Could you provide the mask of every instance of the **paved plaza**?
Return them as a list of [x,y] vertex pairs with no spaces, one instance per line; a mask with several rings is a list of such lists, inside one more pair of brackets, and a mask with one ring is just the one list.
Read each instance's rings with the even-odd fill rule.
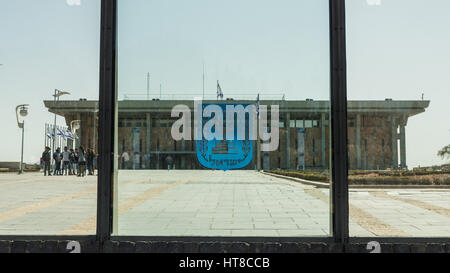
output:
[[[173,236],[263,236],[280,237],[315,236],[320,237],[330,235],[330,214],[329,191],[253,171],[208,171],[204,170],[170,171],[120,171],[118,185],[118,235]],[[96,212],[96,176],[80,178],[71,176],[47,177],[37,173],[29,173],[20,176],[15,174],[0,174],[0,235],[82,235],[95,234]],[[450,189],[352,189],[350,193],[350,236],[383,236],[450,237]]]

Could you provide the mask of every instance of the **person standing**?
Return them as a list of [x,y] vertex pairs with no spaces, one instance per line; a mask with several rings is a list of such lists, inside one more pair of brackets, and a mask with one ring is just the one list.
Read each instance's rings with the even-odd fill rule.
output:
[[87,150],[86,159],[87,163],[88,175],[93,175],[93,166],[94,158],[94,154],[91,148]]
[[75,174],[74,165],[74,150],[72,149],[70,149],[69,160],[69,175],[73,175]]
[[81,176],[84,177],[86,172],[86,155],[83,146],[80,146],[78,154],[79,172],[78,176],[81,177]]
[[95,166],[94,164],[96,171],[97,169],[97,176],[99,175],[100,161],[100,155],[98,154],[95,155],[95,160],[94,160],[95,162]]
[[168,170],[173,169],[174,160],[173,159],[170,155],[166,157],[166,161],[168,169]]
[[60,148],[57,148],[57,149],[53,155],[54,162],[55,164],[55,168],[54,175],[60,175],[62,174],[61,169],[61,161],[62,157]]
[[51,156],[50,149],[49,147],[45,147],[45,151],[43,152],[42,156],[44,167],[44,176],[47,176],[47,173],[50,177],[51,175]]
[[74,175],[78,175],[79,173],[79,150],[77,149],[75,149],[74,156]]
[[[98,170],[98,157],[100,156],[93,151],[94,156],[93,165],[94,174],[95,174],[95,170]],[[98,172],[97,173],[98,175]]]
[[65,175],[69,175],[70,173],[70,152],[68,151],[68,147],[64,147],[64,151],[62,153],[62,163],[63,169],[62,174]]
[[130,157],[128,153],[126,152],[128,151],[124,151],[121,157],[123,163],[122,164],[123,169],[129,169],[129,165]]

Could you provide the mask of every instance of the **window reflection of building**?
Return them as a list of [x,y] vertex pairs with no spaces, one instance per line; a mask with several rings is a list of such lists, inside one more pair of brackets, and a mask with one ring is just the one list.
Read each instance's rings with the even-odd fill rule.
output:
[[[348,101],[348,141],[349,163],[350,169],[375,169],[402,168],[407,167],[406,146],[406,127],[408,119],[413,116],[424,112],[429,105],[429,101]],[[119,154],[125,151],[133,154],[132,132],[133,128],[140,128],[139,139],[141,167],[155,169],[165,168],[164,159],[170,154],[177,168],[184,169],[201,168],[196,158],[195,147],[195,141],[181,141],[177,144],[170,136],[171,126],[175,120],[169,116],[174,105],[185,104],[193,109],[193,101],[119,101],[119,108],[118,132]],[[269,152],[264,165],[272,169],[290,169],[298,167],[298,129],[304,129],[304,160],[306,169],[324,169],[329,168],[329,146],[330,140],[329,102],[325,101],[260,101],[261,105],[280,104],[280,145],[277,151]],[[95,101],[68,101],[60,102],[46,101],[45,105],[52,112],[65,117],[68,124],[73,120],[78,119],[82,121],[81,136],[80,143],[87,147],[93,145],[94,141],[93,126],[87,126],[92,118],[90,114],[95,108]],[[251,169],[256,167],[255,156],[253,162],[247,167]],[[249,102],[232,101],[236,104],[244,104]]]

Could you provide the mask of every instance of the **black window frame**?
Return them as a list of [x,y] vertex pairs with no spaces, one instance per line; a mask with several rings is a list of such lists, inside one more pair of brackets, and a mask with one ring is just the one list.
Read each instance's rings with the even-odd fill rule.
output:
[[450,243],[450,237],[439,238],[435,237],[426,238],[412,237],[349,237],[349,207],[347,137],[347,86],[346,63],[346,37],[345,0],[329,0],[330,66],[331,142],[331,164],[332,182],[330,192],[331,223],[332,231],[329,237],[201,237],[163,237],[141,236],[113,236],[113,211],[115,158],[114,157],[116,128],[118,124],[117,113],[117,43],[117,0],[101,0],[100,58],[99,103],[99,140],[99,156],[100,154],[97,196],[97,212],[96,235],[74,236],[68,235],[60,236],[10,235],[4,236],[0,234],[0,240],[74,240],[85,241],[94,240],[101,245],[110,240],[121,241],[210,242],[229,242],[233,241],[260,242],[275,242],[280,243],[289,242],[332,243],[342,244],[365,243],[375,240],[381,243],[417,243],[421,242],[432,243]]

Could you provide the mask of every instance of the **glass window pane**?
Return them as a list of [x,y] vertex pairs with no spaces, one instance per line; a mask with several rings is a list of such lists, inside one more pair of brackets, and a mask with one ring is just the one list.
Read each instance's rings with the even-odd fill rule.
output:
[[[450,84],[447,78],[450,74],[449,37],[450,18],[447,13],[450,8],[450,1],[399,0],[395,1],[359,1],[347,1],[348,80],[348,116],[349,120],[348,137],[349,148],[350,216],[350,236],[410,237],[450,237],[450,191],[442,187],[450,185],[449,153],[450,133],[448,124],[450,93]],[[442,150],[442,156],[437,154]]]
[[[277,237],[330,236],[329,189],[323,187],[329,186],[329,127],[312,128],[312,120],[329,120],[329,9],[327,0],[241,1],[198,0],[192,1],[132,1],[118,0],[118,89],[119,121],[127,118],[142,119],[147,123],[146,127],[134,125],[118,129],[117,150],[118,163],[115,204],[115,235],[179,236],[259,236]],[[296,120],[309,120],[309,128],[295,128]],[[268,122],[253,122],[258,116],[267,118]],[[304,180],[309,180],[322,188],[304,184]],[[264,133],[270,133],[270,138],[263,138],[258,128]],[[299,181],[288,180],[285,176],[295,176]]]
[[[98,115],[100,0],[82,1],[79,6],[76,1],[49,0],[45,1],[19,0],[0,2],[0,89],[2,93],[0,104],[0,115],[2,119],[2,135],[0,161],[0,235],[91,235],[96,233],[96,197],[97,188],[96,163]],[[18,175],[20,168],[25,172]],[[85,153],[81,153],[81,145]]]

